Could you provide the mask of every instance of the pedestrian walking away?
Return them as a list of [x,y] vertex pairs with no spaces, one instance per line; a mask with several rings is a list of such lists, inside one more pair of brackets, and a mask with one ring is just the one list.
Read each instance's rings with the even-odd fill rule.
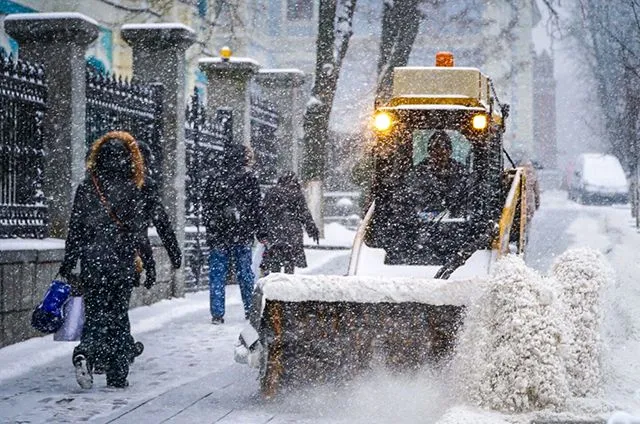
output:
[[237,279],[240,289],[246,318],[248,318],[251,305],[251,298],[254,282],[254,275],[251,265],[251,250],[259,222],[260,190],[257,179],[251,171],[251,150],[245,146],[234,144],[226,148],[223,167],[207,178],[202,196],[204,221],[207,233],[207,242],[210,249],[209,264],[210,310],[213,324],[220,324],[224,322],[225,306],[225,285],[231,259],[233,257]]
[[261,209],[261,222],[258,238],[266,247],[261,266],[265,275],[271,272],[282,272],[292,274],[295,267],[302,268],[307,267],[303,241],[303,228],[317,244],[319,240],[319,232],[307,205],[299,182],[294,172],[288,171],[279,178],[275,186],[266,193]]

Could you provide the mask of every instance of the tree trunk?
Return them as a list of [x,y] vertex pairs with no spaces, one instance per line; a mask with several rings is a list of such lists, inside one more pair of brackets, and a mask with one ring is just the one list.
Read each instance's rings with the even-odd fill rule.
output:
[[357,0],[343,0],[339,6],[337,0],[320,0],[319,8],[318,33],[316,44],[316,57],[315,78],[311,98],[307,104],[303,118],[304,144],[304,154],[302,164],[302,177],[307,187],[307,200],[316,223],[323,236],[322,197],[322,184],[324,177],[326,146],[328,135],[329,120],[342,63],[345,56],[352,33],[351,24]]
[[376,96],[376,103],[385,102],[391,98],[392,90],[393,68],[401,66],[406,66],[408,62],[414,42],[417,36],[422,16],[418,8],[422,0],[405,0],[392,3],[385,2],[383,12],[380,48],[380,54],[378,62],[378,74]]

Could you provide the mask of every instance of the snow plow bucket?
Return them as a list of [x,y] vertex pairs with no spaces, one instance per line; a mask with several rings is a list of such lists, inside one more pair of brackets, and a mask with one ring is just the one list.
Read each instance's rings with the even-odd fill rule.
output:
[[463,319],[464,305],[479,288],[479,281],[450,281],[406,278],[390,280],[353,277],[321,276],[305,276],[274,274],[260,281],[255,295],[261,296],[262,312],[259,325],[259,350],[261,371],[261,387],[264,395],[270,397],[287,388],[310,384],[340,382],[379,366],[395,371],[416,369],[426,364],[436,363],[452,353],[457,333]]

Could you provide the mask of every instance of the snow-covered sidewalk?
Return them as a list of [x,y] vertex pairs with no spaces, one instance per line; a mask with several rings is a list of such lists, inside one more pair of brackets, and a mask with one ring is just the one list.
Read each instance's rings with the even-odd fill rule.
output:
[[[212,422],[218,422],[214,417],[225,418],[221,422],[265,422],[276,415],[286,417],[286,413],[262,412],[260,404],[256,406],[258,389],[257,372],[233,362],[233,346],[245,324],[238,286],[227,286],[227,311],[224,325],[214,326],[210,324],[208,291],[189,293],[183,298],[167,300],[148,306],[136,308],[130,311],[133,336],[145,344],[145,352],[132,366],[129,378],[131,385],[125,390],[107,390],[104,376],[95,376],[94,388],[88,391],[81,390],[75,381],[71,359],[71,353],[76,343],[54,342],[51,336],[38,337],[0,349],[0,417],[0,422],[74,422],[90,420],[102,422],[162,422],[205,395],[213,403],[198,417],[193,417],[194,409],[182,414],[169,422],[200,422],[203,417]],[[307,251],[308,267],[297,272],[312,273],[335,266],[336,260],[346,272],[347,251]]]
[[[228,286],[226,323],[220,327],[209,324],[208,292],[201,292],[130,311],[134,336],[145,343],[145,352],[132,367],[127,390],[107,390],[103,376],[97,376],[93,389],[84,392],[75,382],[70,358],[74,343],[53,342],[50,336],[30,340],[0,350],[0,422],[153,422],[288,423],[408,423],[453,424],[469,423],[490,424],[545,422],[569,422],[579,419],[599,419],[603,422],[618,410],[640,415],[640,285],[636,282],[640,260],[640,235],[633,226],[628,207],[583,207],[567,201],[560,193],[543,195],[543,204],[535,223],[540,237],[531,240],[544,255],[558,255],[568,247],[592,247],[601,251],[617,273],[615,284],[605,293],[603,342],[607,348],[603,357],[604,382],[599,393],[582,398],[570,398],[563,409],[514,414],[489,411],[460,400],[458,388],[443,373],[427,369],[408,375],[391,374],[379,369],[339,387],[318,387],[293,393],[271,402],[263,401],[259,394],[258,371],[233,362],[233,346],[244,323],[238,287]],[[297,272],[310,274],[325,273],[344,274],[349,252],[337,250],[307,250],[309,268]],[[541,270],[548,270],[549,262],[539,263]],[[621,420],[617,424],[636,423],[629,419]]]

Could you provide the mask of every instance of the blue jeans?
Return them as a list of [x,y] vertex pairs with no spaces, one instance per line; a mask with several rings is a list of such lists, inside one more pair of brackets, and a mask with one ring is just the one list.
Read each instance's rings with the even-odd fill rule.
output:
[[230,254],[234,255],[235,261],[236,275],[240,288],[245,314],[249,313],[251,306],[251,299],[254,283],[254,274],[252,270],[252,263],[251,246],[247,245],[238,245],[227,248],[222,248],[211,249],[209,256],[209,278],[210,300],[210,309],[212,317],[223,317],[225,312],[225,288],[229,265]]

